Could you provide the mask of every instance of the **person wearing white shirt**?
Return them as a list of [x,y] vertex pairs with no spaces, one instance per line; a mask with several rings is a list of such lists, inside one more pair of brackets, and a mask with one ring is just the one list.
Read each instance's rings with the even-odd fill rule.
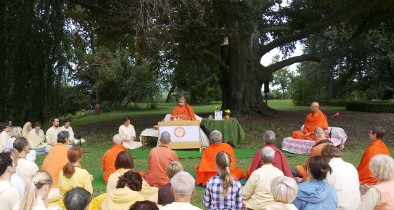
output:
[[52,126],[46,131],[46,140],[47,146],[45,150],[48,154],[49,153],[54,145],[57,144],[57,136],[60,131],[62,131],[62,128],[58,126],[60,121],[58,117],[53,117],[51,118],[51,122]]
[[11,210],[12,208],[19,199],[19,194],[17,189],[13,187],[10,183],[11,175],[15,173],[18,160],[16,156],[12,155],[12,153],[2,152],[4,153],[0,153],[0,209],[3,210]]
[[2,151],[5,147],[7,141],[10,137],[10,135],[9,135],[11,127],[5,122],[0,122],[0,151]]
[[69,140],[71,143],[75,143],[74,132],[71,126],[70,127],[71,121],[71,119],[65,119],[64,124],[64,126],[60,127],[63,129],[61,130],[68,131],[69,133]]
[[132,124],[131,126],[131,118],[127,116],[123,118],[123,122],[124,124],[119,127],[119,133],[122,137],[123,141],[123,146],[124,146],[129,149],[134,149],[138,148],[142,146],[142,144],[143,143],[134,141],[134,140],[136,137],[136,133],[134,128]]
[[322,156],[329,160],[329,164],[333,171],[328,173],[326,178],[326,182],[332,185],[335,189],[337,194],[338,202],[336,210],[357,210],[361,203],[359,185],[359,179],[358,172],[355,167],[351,164],[346,162],[341,159],[341,151],[336,147],[332,145],[326,145],[322,151]]

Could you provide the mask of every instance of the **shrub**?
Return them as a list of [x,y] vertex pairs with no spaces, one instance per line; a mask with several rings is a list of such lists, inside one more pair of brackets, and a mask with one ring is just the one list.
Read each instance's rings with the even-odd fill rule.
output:
[[394,102],[392,101],[352,101],[354,102],[350,102],[346,103],[346,110],[351,111],[369,112],[386,113],[394,113]]

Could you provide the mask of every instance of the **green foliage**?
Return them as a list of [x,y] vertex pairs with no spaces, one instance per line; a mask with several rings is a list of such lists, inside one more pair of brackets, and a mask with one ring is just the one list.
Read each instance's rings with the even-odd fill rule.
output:
[[346,103],[346,110],[349,111],[355,111],[368,112],[387,113],[394,113],[394,101],[352,101],[354,102],[350,102]]
[[60,114],[75,113],[76,111],[83,110],[91,109],[92,105],[93,106],[94,102],[93,98],[88,93],[84,93],[81,87],[79,86],[64,86],[60,88],[60,92],[59,96],[64,102],[59,105],[59,110]]

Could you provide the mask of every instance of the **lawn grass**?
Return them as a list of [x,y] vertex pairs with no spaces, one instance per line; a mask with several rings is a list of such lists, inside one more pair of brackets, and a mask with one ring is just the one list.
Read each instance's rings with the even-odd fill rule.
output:
[[[289,135],[291,131],[289,127],[285,124],[260,121],[251,120],[247,121],[242,121],[241,123],[246,133],[246,137],[243,143],[239,148],[244,149],[250,149],[251,153],[262,147],[261,137],[262,133],[269,129],[273,130],[277,136],[276,146],[281,149],[281,139]],[[104,129],[96,132],[91,135],[86,137],[87,142],[83,145],[84,155],[81,163],[83,168],[87,169],[91,173],[101,171],[101,159],[106,150],[110,148],[111,144],[111,140],[114,133]],[[120,112],[103,113],[100,115],[93,115],[78,119],[73,120],[72,125],[76,134],[79,132],[79,126],[84,125],[88,125],[94,123],[107,121],[121,118],[126,115],[136,116],[151,115],[162,115],[170,113],[175,104],[176,103],[160,104],[158,108],[154,110],[143,109]],[[365,148],[365,144],[360,144],[359,146],[355,145],[349,146],[344,152],[344,159],[353,164],[357,165]],[[294,106],[290,100],[282,100],[280,101],[268,101],[269,106],[275,109],[280,110],[309,110],[309,106]],[[190,159],[182,159],[180,160],[185,170],[195,176],[195,169],[199,164],[200,158],[192,158]],[[192,204],[197,206],[203,209],[203,195],[204,189],[200,186],[196,186],[196,192],[192,198]],[[149,169],[147,166],[148,162],[147,158],[134,159],[135,170],[145,172]],[[214,111],[216,105],[220,105],[218,102],[213,104],[200,106],[193,106],[195,113],[205,113]],[[289,165],[293,166],[304,163],[308,157],[304,155],[293,155],[288,158]],[[251,158],[237,158],[237,167],[241,168],[245,170],[251,165]],[[343,107],[322,106],[322,110],[343,110]],[[95,188],[93,196],[96,196],[106,191],[102,188]],[[39,155],[36,162],[41,165],[45,155]],[[151,139],[150,143],[154,144],[155,139]],[[141,149],[149,151],[150,147]],[[100,181],[100,177],[96,177],[96,181]]]

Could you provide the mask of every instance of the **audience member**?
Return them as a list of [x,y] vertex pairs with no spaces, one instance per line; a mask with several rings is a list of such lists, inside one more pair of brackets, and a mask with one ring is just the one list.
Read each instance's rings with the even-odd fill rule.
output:
[[[20,127],[11,127],[10,132],[10,137],[7,141],[5,147],[6,148],[14,148],[14,144],[15,140],[21,137],[22,137],[22,128]],[[29,151],[25,155],[24,157],[28,160],[32,162],[35,162],[36,158],[36,151],[32,150],[30,150],[30,144],[29,146]]]
[[108,177],[113,173],[116,171],[115,164],[114,164],[117,157],[120,152],[127,150],[127,148],[122,145],[122,138],[120,134],[115,134],[112,139],[113,143],[112,147],[105,153],[102,159],[102,168],[104,173],[103,174],[103,178],[106,184],[108,181]]
[[385,130],[383,127],[379,126],[374,126],[369,132],[369,137],[371,141],[371,142],[366,149],[364,153],[357,169],[358,171],[359,177],[359,181],[361,185],[374,185],[379,181],[375,178],[374,178],[372,174],[370,168],[369,170],[370,161],[373,157],[377,155],[382,154],[390,156],[390,152],[384,142],[382,141],[385,134]]
[[64,120],[64,125],[60,128],[64,131],[68,131],[69,133],[69,140],[70,144],[75,144],[76,142],[76,140],[74,136],[74,132],[71,126],[70,127],[71,123],[71,119],[68,119],[68,118]]
[[189,173],[181,171],[174,175],[171,179],[171,187],[174,194],[175,200],[173,203],[165,205],[159,209],[166,210],[172,210],[176,209],[189,210],[200,210],[200,208],[196,207],[191,204],[190,205],[191,196],[194,194],[195,190],[195,180]]
[[129,149],[136,149],[141,147],[143,143],[134,141],[134,140],[136,137],[136,133],[134,128],[132,124],[131,126],[131,118],[127,116],[126,115],[123,119],[123,126],[122,124],[119,128],[119,133],[122,137],[123,141],[123,146],[124,146]]
[[170,162],[174,161],[178,161],[178,157],[175,151],[171,150],[168,146],[171,142],[171,138],[170,134],[165,130],[160,137],[160,146],[151,149],[149,156],[148,163],[148,171],[145,176],[146,181],[152,186],[159,187],[169,182],[169,178],[166,175],[166,167]]
[[[269,130],[264,133],[263,138],[263,142],[265,146],[268,146],[275,150],[275,154],[274,158],[271,164],[283,172],[285,176],[292,177],[294,177],[292,173],[289,165],[285,156],[282,151],[277,148],[274,144],[275,140],[275,133],[271,130]],[[247,176],[249,177],[251,173],[262,166],[261,157],[261,149],[254,154],[252,161],[252,164],[249,171],[247,171]]]
[[231,175],[230,168],[231,163],[231,159],[230,155],[224,152],[219,152],[216,156],[216,164],[219,170],[218,174],[208,180],[204,193],[204,207],[211,210],[220,209],[242,209],[242,187],[239,181],[234,179]]
[[11,176],[11,175],[15,173],[17,165],[18,159],[14,158],[11,157],[11,153],[0,153],[0,209],[3,210],[11,210],[16,203],[18,202],[19,198],[19,194],[17,189],[11,186],[10,182]]
[[102,210],[110,210],[115,209],[124,210],[128,210],[130,206],[136,202],[145,200],[140,192],[142,188],[142,182],[143,180],[141,176],[138,172],[128,171],[120,177],[116,187],[117,189],[110,192],[107,196],[103,202],[101,206]]
[[[11,176],[11,178],[10,182],[12,186],[18,190],[19,195],[20,199],[22,199],[24,194],[25,188],[25,183],[23,179],[17,173],[13,173]],[[3,150],[3,153],[10,153],[11,158],[14,160],[19,160],[19,153],[16,149],[12,148],[7,148]]]
[[129,210],[159,210],[159,209],[156,203],[153,202],[148,200],[144,200],[146,201],[138,201],[131,206]]
[[394,209],[394,162],[393,158],[387,155],[377,155],[371,158],[369,167],[372,173],[373,177],[379,181],[375,185],[369,188],[362,200],[359,210],[368,210],[373,209],[377,210],[379,209],[390,210]]
[[59,189],[58,190],[59,184],[59,173],[68,162],[67,153],[69,149],[70,148],[66,145],[68,140],[68,132],[66,131],[62,131],[58,133],[57,141],[58,143],[54,145],[52,149],[49,153],[45,158],[41,167],[42,170],[46,171],[50,174],[54,181],[53,183],[53,187],[49,195],[49,200],[52,201],[57,200],[61,198],[61,195]]
[[297,208],[301,210],[324,209],[331,210],[336,209],[338,200],[334,187],[322,180],[326,178],[328,172],[333,172],[328,162],[324,157],[320,156],[314,156],[310,159],[308,171],[311,175],[311,179],[306,182],[302,183],[298,186],[298,193],[296,198],[293,203]]
[[324,130],[322,128],[318,127],[319,128],[316,128],[314,132],[314,136],[316,144],[312,147],[310,155],[308,159],[305,164],[306,165],[300,166],[302,165],[297,165],[295,168],[297,174],[301,177],[302,177],[302,182],[306,181],[306,180],[311,177],[308,177],[307,168],[308,170],[310,160],[312,157],[321,155],[321,152],[326,145],[332,145],[331,141],[327,139],[326,138]]
[[76,187],[70,190],[65,193],[63,201],[65,206],[66,210],[85,210],[87,209],[91,199],[91,194],[85,189],[81,187]]
[[[52,147],[56,145],[57,141],[58,133],[63,130],[61,129],[63,128],[59,127],[59,123],[60,121],[58,117],[52,117],[51,120],[51,125],[52,125],[46,132],[46,140],[47,146],[45,150],[48,154],[51,151]],[[68,144],[67,142],[66,144]]]
[[32,149],[34,149],[38,151],[44,151],[47,145],[47,143],[45,143],[45,135],[42,129],[41,128],[41,123],[38,121],[37,120],[34,124],[34,129],[32,129],[29,133],[27,138],[30,144]]
[[226,143],[222,143],[222,132],[215,130],[211,132],[210,137],[211,144],[205,149],[201,157],[200,165],[196,169],[196,184],[202,184],[204,187],[206,183],[211,177],[215,176],[218,171],[216,164],[216,157],[217,153],[221,152],[225,152],[229,154],[231,158],[231,163],[230,170],[233,177],[238,180],[242,179],[244,177],[244,173],[242,169],[236,167],[236,160],[233,149],[230,145]]
[[0,122],[0,151],[2,151],[5,147],[7,141],[10,137],[9,132],[10,134],[10,128],[6,122]]
[[30,122],[26,122],[23,127],[22,134],[22,136],[26,138],[31,130],[32,130],[32,123]]
[[59,177],[59,189],[62,196],[68,191],[73,188],[77,187],[81,187],[88,191],[92,194],[93,192],[92,182],[93,180],[93,176],[89,174],[87,170],[79,168],[83,153],[82,149],[78,147],[73,147],[68,150],[67,155],[68,161],[60,172]]
[[[158,204],[161,205],[166,205],[171,203],[174,202],[175,198],[171,190],[171,182],[167,183],[167,184],[160,186],[158,193]],[[176,161],[172,161],[174,162],[169,163],[166,168],[166,174],[170,180],[177,172],[184,171],[183,167],[180,162]]]
[[[125,173],[128,171],[133,171],[134,173],[134,162],[132,157],[129,151],[123,151],[118,154],[118,155],[115,161],[115,165],[116,171],[110,175],[108,180],[107,187],[107,194],[109,194],[114,190],[116,190],[116,186],[120,177]],[[158,198],[158,188],[156,187],[151,187],[144,179],[142,183],[141,196],[142,194],[145,199],[155,202],[157,202]]]
[[18,165],[16,169],[16,174],[18,174],[23,180],[25,184],[25,185],[29,183],[34,175],[36,174],[39,169],[39,168],[36,163],[33,162],[26,159],[26,156],[30,149],[29,143],[25,137],[19,137],[14,141],[13,146],[18,152],[19,154]]
[[[28,210],[44,210],[48,209],[48,196],[52,183],[53,185],[53,180],[49,173],[42,171],[37,171],[29,181],[26,187],[26,192],[22,200],[18,201],[16,205],[14,205],[13,210],[21,210],[19,209]],[[57,208],[53,206],[50,210],[61,210],[61,207]]]
[[361,202],[360,195],[359,186],[360,188],[358,174],[356,168],[351,164],[346,162],[341,159],[341,152],[338,148],[333,145],[326,145],[322,151],[322,156],[326,158],[329,162],[332,172],[327,173],[326,182],[330,184],[335,188],[337,195],[338,201],[337,210],[343,209],[350,210],[357,210],[357,209]]
[[298,186],[295,180],[286,176],[279,176],[272,180],[271,185],[271,190],[273,197],[275,201],[267,205],[265,209],[268,210],[297,210],[297,208],[292,203],[296,197],[297,195]]
[[271,183],[273,179],[279,176],[283,176],[284,175],[282,171],[272,165],[272,161],[275,155],[275,150],[268,146],[262,147],[261,158],[263,164],[260,168],[253,172],[248,180],[242,190],[242,196],[244,203],[247,208],[256,209],[262,209],[268,204],[274,201],[274,199],[270,189]]

